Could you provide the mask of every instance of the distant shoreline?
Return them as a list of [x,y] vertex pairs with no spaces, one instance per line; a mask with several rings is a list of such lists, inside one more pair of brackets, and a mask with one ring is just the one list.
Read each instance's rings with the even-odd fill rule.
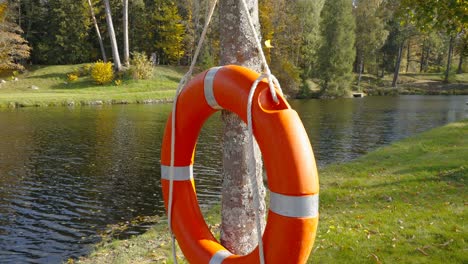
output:
[[[84,64],[75,65],[34,66],[23,74],[0,78],[0,108],[38,107],[61,106],[69,107],[91,105],[138,104],[148,104],[171,103],[180,79],[186,71],[186,67],[168,66],[158,66],[154,67],[153,77],[147,80],[136,80],[123,76],[119,76],[114,80],[119,80],[119,85],[115,82],[104,85],[96,85],[89,76],[82,76],[74,81],[70,81],[66,78],[68,73],[77,71]],[[367,96],[427,95],[468,95],[468,73],[456,75],[454,83],[442,83],[440,74],[427,73],[423,74],[401,74],[397,89],[390,87],[392,75],[388,74],[382,79],[369,74],[363,75],[360,85],[353,84],[353,92],[362,92]],[[311,90],[305,92],[305,95],[298,95],[292,98],[298,99],[319,98],[320,92],[317,81],[310,80]]]

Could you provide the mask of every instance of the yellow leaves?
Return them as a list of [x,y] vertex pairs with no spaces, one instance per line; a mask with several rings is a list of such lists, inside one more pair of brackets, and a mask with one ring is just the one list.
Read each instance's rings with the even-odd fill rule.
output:
[[99,84],[104,84],[108,83],[112,81],[114,77],[114,75],[111,62],[107,62],[99,61],[94,64],[94,65],[91,72],[91,75],[94,81]]
[[2,21],[4,17],[5,12],[7,8],[7,4],[5,1],[4,3],[0,3],[0,20]]
[[67,77],[68,81],[72,82],[77,80],[78,79],[78,75],[72,73],[68,73],[70,74],[67,74]]
[[269,49],[272,48],[274,47],[271,45],[271,40],[269,39],[264,42],[266,47],[267,48]]

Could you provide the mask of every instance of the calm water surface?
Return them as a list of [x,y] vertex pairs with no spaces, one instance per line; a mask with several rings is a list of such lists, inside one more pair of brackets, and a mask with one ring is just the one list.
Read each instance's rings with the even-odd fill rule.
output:
[[[0,111],[0,263],[60,263],[71,257],[76,257],[87,253],[91,245],[99,240],[97,233],[110,224],[127,221],[140,215],[163,215],[163,205],[160,190],[160,171],[159,155],[163,129],[171,105],[124,105],[120,106],[61,108],[29,108]],[[319,166],[353,159],[385,144],[441,125],[468,117],[468,96],[401,96],[397,97],[372,97],[360,99],[291,101],[291,105],[299,112],[311,140]],[[200,136],[196,157],[195,173],[200,202],[203,207],[219,200],[221,161],[221,125],[218,115],[214,115],[206,124]]]

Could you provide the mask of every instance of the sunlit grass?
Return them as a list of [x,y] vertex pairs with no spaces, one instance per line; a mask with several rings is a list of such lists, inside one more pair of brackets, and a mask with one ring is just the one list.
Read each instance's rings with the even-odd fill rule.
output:
[[377,150],[349,164],[330,166],[321,173],[321,222],[311,263],[467,263],[464,219],[467,215],[464,207],[468,196],[465,183],[468,176],[468,122],[465,121],[440,128]]
[[[82,104],[86,104],[98,102],[107,103],[132,103],[141,102],[146,100],[169,99],[173,97],[179,80],[184,72],[185,68],[179,67],[159,66],[154,69],[153,78],[148,80],[133,80],[127,77],[123,76],[115,78],[122,80],[121,86],[114,83],[103,85],[95,84],[89,76],[80,77],[75,82],[69,82],[66,75],[81,65],[61,65],[59,66],[53,66],[35,67],[27,72],[18,76],[19,81],[14,81],[9,78],[4,78],[7,82],[0,85],[0,107],[17,106],[34,106]],[[39,90],[32,90],[33,86],[39,87]]]
[[[378,149],[350,163],[332,165],[320,171],[320,223],[314,248],[308,263],[467,263],[466,223],[467,213],[465,208],[468,195],[466,184],[468,177],[468,120],[450,124]],[[146,233],[128,240],[115,240],[99,245],[89,258],[83,259],[84,263],[170,263],[170,240],[166,222],[162,221]],[[220,220],[220,207],[216,206],[204,215],[210,225],[216,227]]]

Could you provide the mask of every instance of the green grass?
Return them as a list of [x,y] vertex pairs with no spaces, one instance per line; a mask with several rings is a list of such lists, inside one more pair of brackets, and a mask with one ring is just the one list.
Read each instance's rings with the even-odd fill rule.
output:
[[400,94],[433,95],[468,95],[468,73],[458,74],[453,74],[449,83],[443,83],[444,75],[441,73],[409,73],[405,74],[401,73],[398,80],[397,89],[391,87],[393,76],[393,74],[386,74],[384,78],[378,78],[374,75],[368,74],[363,74],[360,86],[354,85],[352,89],[362,91],[369,95],[396,95]]
[[[117,86],[113,83],[105,85],[96,85],[89,76],[81,77],[72,83],[67,80],[67,73],[69,73],[81,65],[61,65],[59,66],[50,66],[34,67],[25,73],[18,76],[19,81],[13,81],[8,78],[2,78],[8,82],[0,85],[0,107],[27,106],[42,106],[65,105],[76,104],[74,105],[100,103],[106,104],[115,103],[139,103],[150,100],[154,100],[169,99],[173,97],[179,81],[185,71],[185,68],[179,67],[161,66],[155,67],[153,78],[148,80],[133,80],[124,76],[122,85]],[[33,85],[39,87],[39,90],[30,89]]]
[[465,183],[468,177],[468,121],[448,125],[396,143],[373,152],[349,164],[330,166],[321,173],[321,221],[313,256],[312,262],[321,263],[466,263],[468,259],[466,252],[466,231],[465,220],[467,216],[465,209],[468,195]]
[[[379,149],[350,163],[333,165],[320,171],[321,190],[320,197],[320,220],[315,245],[308,263],[468,263],[466,236],[467,232],[466,226],[468,193],[466,186],[468,175],[468,119],[432,130]],[[161,221],[146,233],[127,240],[106,240],[98,246],[90,256],[81,260],[81,263],[170,263],[170,241],[165,221]],[[206,214],[207,221],[214,229],[218,228],[220,208],[217,206]]]

